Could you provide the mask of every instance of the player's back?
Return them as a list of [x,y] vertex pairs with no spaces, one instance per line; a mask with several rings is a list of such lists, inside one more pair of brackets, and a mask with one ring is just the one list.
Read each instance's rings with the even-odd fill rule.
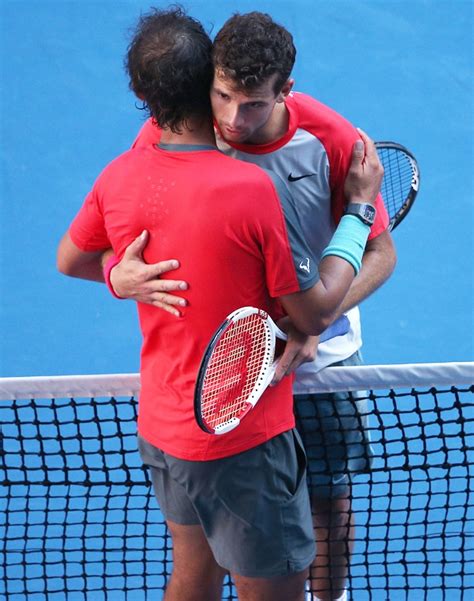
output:
[[[143,256],[148,264],[158,261],[164,256],[179,258],[181,268],[162,277],[185,279],[190,285],[187,295],[189,308],[184,314],[184,320],[193,318],[193,312],[218,310],[217,322],[242,301],[258,304],[266,309],[272,309],[273,304],[268,293],[268,286],[275,286],[277,276],[279,290],[294,286],[296,277],[293,261],[286,272],[282,263],[277,275],[267,273],[271,263],[265,263],[265,244],[274,254],[277,246],[282,245],[281,257],[290,258],[281,200],[270,176],[254,165],[230,159],[211,147],[192,147],[184,145],[171,149],[152,146],[131,151],[113,162],[103,174],[103,209],[107,233],[117,255],[121,256],[129,243],[144,229],[149,230],[149,242]],[[168,314],[160,312],[155,318],[169,319]]]
[[209,436],[199,433],[193,419],[192,395],[202,353],[211,336],[224,317],[239,306],[254,304],[278,318],[278,307],[274,297],[299,291],[301,284],[295,265],[296,260],[279,196],[270,176],[258,167],[229,158],[211,147],[180,146],[144,147],[130,151],[117,159],[105,170],[96,183],[93,193],[103,217],[106,232],[119,258],[131,241],[145,229],[149,230],[149,242],[143,256],[148,264],[158,261],[164,256],[179,258],[180,268],[164,277],[187,280],[189,288],[185,295],[188,305],[179,319],[150,305],[139,305],[140,322],[144,339],[141,370],[142,390],[140,405],[139,428],[148,440],[172,454],[186,458],[211,458],[222,453],[229,454],[243,450],[251,438],[258,443],[292,426],[291,384],[289,380],[268,393],[268,399],[273,398],[273,418],[265,416],[266,401],[259,403],[261,416],[252,418],[256,427],[239,428],[234,438],[226,436],[225,451],[219,448],[219,443],[210,443]]

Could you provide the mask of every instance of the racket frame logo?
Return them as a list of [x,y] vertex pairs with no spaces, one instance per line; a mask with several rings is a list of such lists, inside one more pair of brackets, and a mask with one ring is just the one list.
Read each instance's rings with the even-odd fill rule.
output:
[[[233,312],[221,325],[215,333],[203,357],[197,379],[194,398],[195,418],[201,429],[210,434],[220,435],[229,432],[238,426],[246,415],[257,403],[273,377],[274,369],[272,369],[275,350],[275,335],[269,321],[269,317],[266,311],[252,307],[244,307]],[[261,363],[255,370],[242,369],[242,379],[246,378],[248,370],[252,375],[253,382],[250,392],[244,381],[238,385],[240,393],[233,401],[235,405],[239,405],[238,412],[228,419],[219,421],[220,416],[225,414],[222,410],[222,405],[232,403],[212,399],[218,394],[214,385],[210,395],[206,389],[210,381],[209,373],[213,368],[213,359],[219,351],[217,347],[234,328],[245,327],[253,321],[255,330],[260,330],[256,344],[260,349],[251,349],[255,352],[250,353],[249,361],[256,359]],[[224,381],[222,387],[224,394],[228,392]]]

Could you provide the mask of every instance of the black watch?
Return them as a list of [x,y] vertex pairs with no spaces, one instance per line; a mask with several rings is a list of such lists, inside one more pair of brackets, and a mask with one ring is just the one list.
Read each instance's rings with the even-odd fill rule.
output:
[[366,203],[349,203],[345,211],[345,214],[355,215],[366,225],[372,226],[375,220],[376,212],[375,208],[371,205]]

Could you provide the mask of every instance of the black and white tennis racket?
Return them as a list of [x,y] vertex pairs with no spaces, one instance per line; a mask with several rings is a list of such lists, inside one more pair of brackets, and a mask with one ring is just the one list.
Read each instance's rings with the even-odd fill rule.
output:
[[420,175],[418,164],[413,154],[406,148],[398,143],[382,141],[374,143],[384,168],[384,176],[381,188],[381,193],[390,218],[388,230],[393,231],[404,219],[413,205],[419,189]]
[[[265,311],[252,307],[243,307],[230,314],[216,331],[203,356],[195,388],[194,403],[196,420],[201,429],[210,434],[223,434],[232,430],[239,425],[244,416],[254,407],[273,378],[278,362],[275,358],[276,337],[282,340],[288,339]],[[349,329],[349,320],[344,314],[320,335],[320,342],[347,333]]]

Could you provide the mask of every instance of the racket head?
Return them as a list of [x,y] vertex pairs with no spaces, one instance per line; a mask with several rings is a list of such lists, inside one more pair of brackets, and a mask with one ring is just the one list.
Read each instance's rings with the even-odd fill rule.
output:
[[194,398],[195,417],[200,428],[210,434],[222,434],[230,431],[239,425],[243,417],[254,407],[266,388],[273,370],[273,361],[275,349],[275,332],[270,319],[265,311],[252,307],[244,307],[235,311],[225,319],[213,336],[203,356],[196,383]]
[[407,148],[400,144],[388,141],[381,141],[375,143],[379,157],[384,168],[384,176],[381,188],[381,192],[389,217],[389,231],[393,231],[403,220],[409,212],[414,202],[418,192],[420,183],[420,172],[416,158]]

